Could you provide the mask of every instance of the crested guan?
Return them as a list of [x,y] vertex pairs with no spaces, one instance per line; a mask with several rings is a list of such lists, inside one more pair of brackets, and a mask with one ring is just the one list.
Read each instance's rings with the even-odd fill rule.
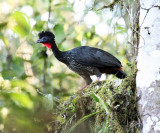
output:
[[91,84],[92,80],[90,77],[92,75],[96,75],[98,79],[99,80],[103,72],[104,73],[109,74],[113,74],[117,77],[121,79],[125,78],[126,76],[125,72],[122,70],[122,66],[120,61],[115,57],[111,54],[107,52],[97,48],[87,46],[83,46],[77,47],[68,51],[65,51],[63,52],[59,50],[55,42],[55,37],[53,33],[49,31],[43,31],[38,34],[39,38],[39,40],[37,40],[37,43],[42,43],[50,49],[52,49],[54,56],[60,61],[67,65],[70,69],[78,74],[82,77],[83,77],[86,83],[86,84],[81,90],[87,86],[87,85]]

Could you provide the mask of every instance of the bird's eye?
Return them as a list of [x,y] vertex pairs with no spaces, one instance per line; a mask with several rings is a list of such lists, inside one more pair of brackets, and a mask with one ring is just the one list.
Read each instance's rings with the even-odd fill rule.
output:
[[43,37],[43,40],[47,40],[47,38],[45,37]]

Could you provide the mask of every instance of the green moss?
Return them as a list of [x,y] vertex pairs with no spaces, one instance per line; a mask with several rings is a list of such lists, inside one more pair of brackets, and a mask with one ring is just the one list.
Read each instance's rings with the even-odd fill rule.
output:
[[[104,133],[108,132],[119,133],[124,133],[128,132],[131,133],[135,133],[140,131],[139,127],[138,118],[138,114],[136,105],[137,99],[135,95],[135,87],[136,89],[135,80],[136,72],[135,72],[131,74],[125,79],[124,79],[120,85],[116,85],[114,81],[96,82],[91,85],[82,92],[78,92],[72,96],[71,96],[69,100],[62,103],[58,106],[56,122],[58,126],[56,130],[59,132],[64,132],[64,133],[77,122],[77,121],[85,116],[98,111],[103,109],[103,111],[91,117],[82,123],[77,126],[73,133],[95,133],[100,132]],[[108,112],[106,112],[100,103],[96,100],[92,98],[92,94],[96,94],[97,95],[103,100],[106,105]]]

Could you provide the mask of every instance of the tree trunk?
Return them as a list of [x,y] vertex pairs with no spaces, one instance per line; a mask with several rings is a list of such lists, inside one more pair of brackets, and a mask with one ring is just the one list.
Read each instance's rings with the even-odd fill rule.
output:
[[141,98],[138,102],[138,107],[143,126],[142,132],[145,133],[160,133],[160,0],[140,0],[140,15],[139,20],[140,20],[139,24],[140,28],[140,39],[139,50],[137,60],[137,65],[138,71],[136,79],[137,92],[137,96]]

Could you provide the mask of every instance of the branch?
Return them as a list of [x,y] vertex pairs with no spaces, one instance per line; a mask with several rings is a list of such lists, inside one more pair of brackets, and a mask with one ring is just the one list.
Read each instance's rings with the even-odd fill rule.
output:
[[122,0],[114,0],[113,2],[106,6],[106,5],[97,10],[97,11],[107,8],[113,9],[114,5],[118,2]]

